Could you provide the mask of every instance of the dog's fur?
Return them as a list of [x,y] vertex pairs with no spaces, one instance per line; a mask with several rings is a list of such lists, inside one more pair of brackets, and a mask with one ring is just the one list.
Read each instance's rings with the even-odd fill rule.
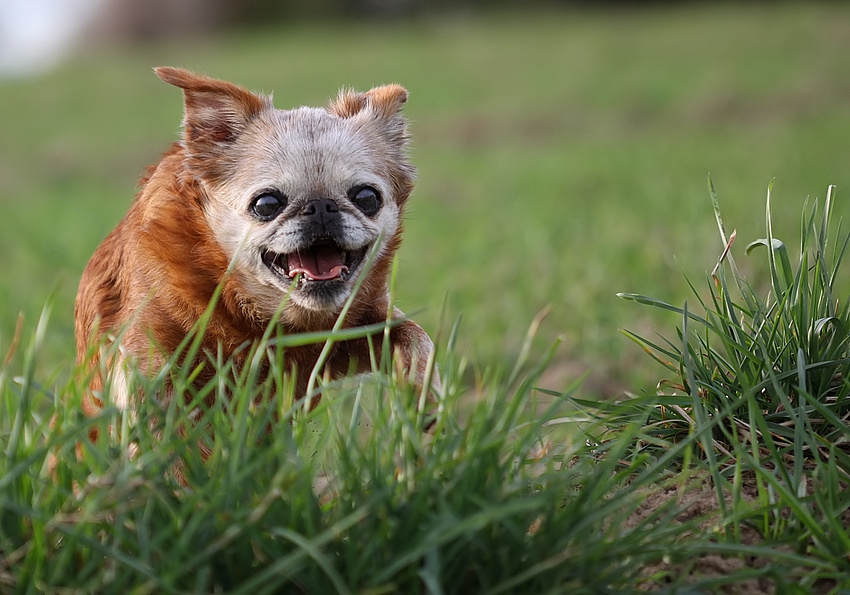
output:
[[[143,177],[140,191],[125,217],[100,245],[83,273],[76,302],[77,359],[94,374],[91,394],[84,404],[85,414],[94,415],[102,406],[100,391],[108,381],[114,404],[131,408],[136,397],[127,390],[123,364],[130,360],[148,374],[160,369],[208,307],[218,285],[223,286],[203,338],[203,351],[235,358],[237,366],[248,345],[260,338],[285,299],[279,321],[280,333],[297,333],[332,329],[374,244],[378,243],[376,257],[344,321],[344,328],[383,322],[388,315],[388,271],[401,240],[403,211],[412,189],[415,171],[406,156],[407,128],[401,109],[408,95],[399,85],[380,86],[365,93],[345,91],[326,108],[274,109],[270,98],[254,94],[236,85],[165,66],[155,72],[163,80],[184,90],[184,134]],[[391,344],[403,367],[416,366],[411,375],[421,384],[432,344],[427,334],[412,321],[404,321],[390,331]],[[360,338],[336,344],[323,373],[333,376],[370,369],[369,342]],[[296,368],[296,394],[303,394],[322,344],[285,349],[287,369]],[[120,351],[107,378],[100,377],[100,352],[91,345],[121,330]],[[210,379],[212,366],[206,365],[196,381],[200,385]]]

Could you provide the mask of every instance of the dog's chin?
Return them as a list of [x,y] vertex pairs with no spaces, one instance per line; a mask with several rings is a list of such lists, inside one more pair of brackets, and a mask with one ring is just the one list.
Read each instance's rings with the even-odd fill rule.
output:
[[353,283],[364,261],[369,249],[369,245],[353,250],[346,250],[331,242],[319,242],[302,251],[285,254],[266,249],[261,252],[261,260],[272,276],[276,284],[289,293],[293,302],[304,308],[317,311],[339,310],[350,295]]

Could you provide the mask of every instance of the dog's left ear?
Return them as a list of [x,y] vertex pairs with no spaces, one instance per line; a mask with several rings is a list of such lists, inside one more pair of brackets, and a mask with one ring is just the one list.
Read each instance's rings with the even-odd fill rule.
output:
[[369,105],[378,113],[386,119],[391,119],[399,116],[402,108],[408,99],[408,93],[406,89],[396,84],[383,85],[385,86],[376,87],[365,93]]
[[184,93],[184,144],[197,165],[202,165],[210,160],[218,158],[222,148],[233,142],[246,127],[250,121],[263,111],[272,107],[270,99],[253,93],[243,88],[228,82],[196,74],[183,69],[168,67],[155,68],[156,75],[164,81],[182,89]]
[[363,93],[348,91],[342,91],[337,99],[329,104],[329,111],[339,117],[346,118],[369,116],[379,123],[382,131],[393,141],[403,144],[407,141],[407,121],[402,113],[402,109],[408,98],[408,91],[397,83],[380,86]]

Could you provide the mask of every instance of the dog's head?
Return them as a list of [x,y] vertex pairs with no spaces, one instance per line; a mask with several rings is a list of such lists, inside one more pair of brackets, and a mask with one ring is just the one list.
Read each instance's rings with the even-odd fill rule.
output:
[[411,191],[414,171],[406,157],[407,129],[401,110],[408,93],[398,85],[381,86],[364,93],[344,92],[326,108],[275,109],[269,99],[229,83],[197,75],[184,70],[164,67],[155,70],[160,79],[183,89],[185,101],[184,132],[185,169],[202,188],[205,218],[215,238],[234,266],[234,274],[265,316],[274,312],[287,292],[295,304],[310,311],[337,312],[349,296],[370,251],[376,249],[377,259],[388,259],[397,244],[403,206]]

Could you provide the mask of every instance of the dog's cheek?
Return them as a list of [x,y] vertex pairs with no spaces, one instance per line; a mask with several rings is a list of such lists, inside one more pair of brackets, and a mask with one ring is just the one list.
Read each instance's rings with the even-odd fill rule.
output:
[[393,202],[389,202],[381,211],[376,221],[379,228],[379,232],[384,238],[384,243],[394,236],[400,227],[400,214],[398,206]]
[[343,242],[348,248],[352,249],[361,247],[365,245],[370,245],[380,236],[380,227],[373,221],[366,220],[361,216],[357,216],[350,213],[343,214],[342,224]]
[[216,241],[230,260],[240,251],[249,248],[252,232],[251,224],[240,214],[220,199],[213,199],[205,206],[204,213],[207,223]]

